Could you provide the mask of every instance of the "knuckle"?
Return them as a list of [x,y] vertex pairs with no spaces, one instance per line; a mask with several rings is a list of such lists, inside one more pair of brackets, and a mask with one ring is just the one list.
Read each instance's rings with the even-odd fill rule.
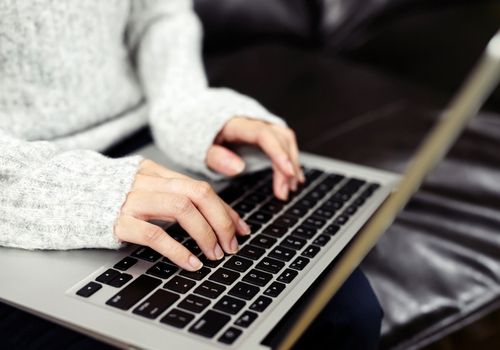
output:
[[181,196],[175,196],[173,199],[173,207],[175,212],[179,214],[184,214],[190,211],[192,205],[190,201],[187,197]]
[[206,198],[212,194],[212,188],[210,184],[208,182],[204,181],[199,181],[196,186],[195,191],[196,191],[196,195],[201,198]]
[[148,168],[153,167],[156,163],[153,161],[149,159],[144,159],[140,164],[140,168],[145,169],[143,168]]
[[233,221],[228,218],[227,218],[222,222],[220,227],[223,232],[228,233],[228,232],[231,233],[235,231],[235,226],[233,222]]

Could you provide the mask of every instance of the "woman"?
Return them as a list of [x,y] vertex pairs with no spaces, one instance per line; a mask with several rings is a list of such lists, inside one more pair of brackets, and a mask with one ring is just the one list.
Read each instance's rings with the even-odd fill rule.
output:
[[[294,134],[282,120],[272,115],[255,101],[230,90],[209,88],[202,67],[200,48],[201,27],[188,0],[142,1],[80,1],[62,2],[21,0],[0,3],[0,187],[2,195],[0,210],[0,245],[32,249],[118,248],[124,241],[150,246],[186,270],[197,270],[203,265],[197,257],[148,220],[157,219],[179,222],[194,239],[209,259],[221,259],[225,253],[234,253],[239,249],[235,235],[250,234],[249,226],[229,206],[220,199],[206,182],[197,181],[138,156],[113,159],[102,156],[101,152],[148,124],[151,128],[157,146],[180,165],[208,176],[235,175],[244,170],[244,160],[223,145],[230,143],[246,143],[258,146],[270,157],[273,165],[273,189],[277,198],[284,199],[305,179],[298,161],[298,150]],[[375,300],[365,280],[367,295]]]

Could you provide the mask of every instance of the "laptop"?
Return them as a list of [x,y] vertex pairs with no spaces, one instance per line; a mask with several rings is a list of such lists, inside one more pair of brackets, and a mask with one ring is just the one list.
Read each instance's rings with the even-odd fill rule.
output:
[[[29,251],[0,247],[0,300],[118,347],[129,349],[267,349],[271,347],[290,348],[325,304],[369,251],[418,187],[425,176],[444,155],[470,118],[475,114],[497,83],[500,76],[500,31],[489,44],[479,65],[417,153],[404,176],[306,153],[300,154],[307,181],[286,203],[273,199],[270,170],[262,169],[224,183],[213,184],[222,197],[243,216],[252,228],[252,235],[240,239],[240,251],[217,262],[206,260],[203,268],[197,272],[182,271],[165,258],[149,248],[131,244],[118,251],[90,249],[70,251]],[[278,343],[267,341],[279,323],[310,288],[342,251],[342,257],[314,293],[301,313]],[[202,254],[192,239],[176,224],[156,222],[195,254]],[[138,151],[143,155],[175,169],[153,145]]]

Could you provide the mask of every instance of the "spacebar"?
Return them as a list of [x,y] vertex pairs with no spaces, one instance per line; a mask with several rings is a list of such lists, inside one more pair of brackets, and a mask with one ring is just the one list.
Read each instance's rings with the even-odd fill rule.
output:
[[141,275],[107,301],[106,304],[123,310],[127,310],[148,294],[161,284],[161,280],[145,275]]

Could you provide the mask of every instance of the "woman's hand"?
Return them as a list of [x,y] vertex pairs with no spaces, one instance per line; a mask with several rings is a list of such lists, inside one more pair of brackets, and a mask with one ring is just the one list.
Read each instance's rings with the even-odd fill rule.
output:
[[242,159],[235,153],[223,145],[226,143],[246,143],[259,146],[271,159],[274,173],[273,178],[273,189],[276,196],[282,200],[286,200],[290,190],[295,191],[298,184],[305,181],[304,175],[300,167],[298,148],[294,132],[289,128],[259,120],[240,117],[235,117],[227,122],[208,151],[206,160],[208,167],[225,175],[232,176],[236,175],[244,169],[245,165]]
[[131,190],[128,194],[114,229],[115,235],[121,240],[151,247],[184,269],[192,271],[197,270],[202,266],[201,261],[186,248],[170,236],[159,227],[148,222],[153,219],[178,222],[197,243],[207,258],[214,260],[220,259],[224,256],[224,252],[235,253],[238,249],[238,243],[234,234],[246,235],[250,233],[250,228],[233,209],[228,206],[214,191],[210,185],[206,182],[194,180],[186,176],[167,169],[150,160],[144,160],[141,164]]

